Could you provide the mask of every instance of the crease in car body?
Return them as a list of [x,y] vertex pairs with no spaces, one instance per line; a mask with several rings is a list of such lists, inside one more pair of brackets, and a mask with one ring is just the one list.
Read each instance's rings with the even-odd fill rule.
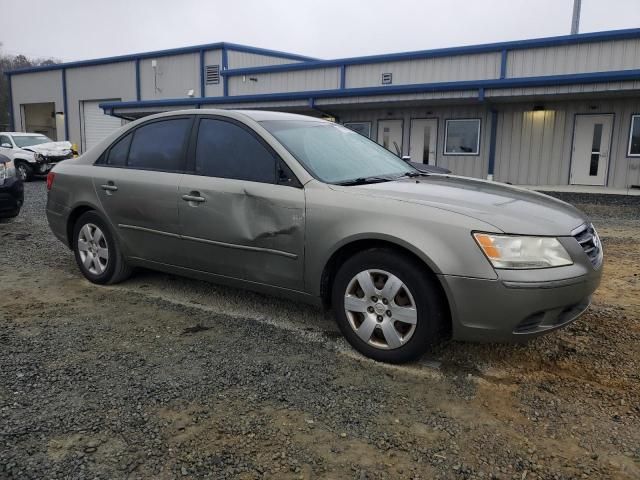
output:
[[245,188],[241,194],[234,195],[231,205],[232,209],[231,213],[241,224],[240,232],[242,239],[258,246],[272,246],[271,238],[281,236],[294,236],[303,226],[303,209],[276,203],[269,199],[252,193]]

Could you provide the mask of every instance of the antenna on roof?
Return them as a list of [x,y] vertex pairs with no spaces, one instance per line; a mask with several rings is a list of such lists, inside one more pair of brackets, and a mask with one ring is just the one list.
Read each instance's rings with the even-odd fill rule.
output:
[[573,6],[573,10],[571,28],[571,34],[573,35],[578,34],[579,30],[580,19],[581,7],[581,0],[574,0]]

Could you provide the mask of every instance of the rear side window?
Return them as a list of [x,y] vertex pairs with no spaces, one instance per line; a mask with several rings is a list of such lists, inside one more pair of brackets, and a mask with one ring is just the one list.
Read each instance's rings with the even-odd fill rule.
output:
[[129,148],[131,142],[132,134],[130,134],[121,139],[110,148],[106,163],[109,165],[122,166],[126,165],[126,161]]
[[276,160],[274,156],[256,137],[246,130],[230,122],[212,119],[201,119],[199,126],[196,148],[195,169],[198,174],[207,176],[265,183],[275,183],[276,175]]
[[188,135],[191,119],[183,118],[155,122],[139,127],[134,133],[128,156],[128,167],[133,168],[172,171],[177,171],[182,169],[183,152]]

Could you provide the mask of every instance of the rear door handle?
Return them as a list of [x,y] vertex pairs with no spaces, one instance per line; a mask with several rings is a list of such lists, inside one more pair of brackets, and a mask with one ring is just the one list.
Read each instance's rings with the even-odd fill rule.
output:
[[186,194],[182,196],[182,199],[188,202],[192,202],[201,203],[206,201],[205,197],[200,196],[200,193],[196,191],[193,191],[189,193],[191,194]]

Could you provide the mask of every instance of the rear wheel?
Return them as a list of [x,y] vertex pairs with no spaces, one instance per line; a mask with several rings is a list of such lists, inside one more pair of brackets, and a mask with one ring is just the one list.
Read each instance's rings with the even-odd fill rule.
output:
[[33,168],[27,162],[23,161],[16,161],[16,171],[17,175],[21,180],[25,182],[30,181],[33,177]]
[[403,363],[416,358],[427,351],[429,347],[440,340],[447,320],[444,300],[435,278],[413,260],[407,256],[389,249],[375,248],[358,253],[345,262],[338,271],[332,289],[332,304],[338,325],[345,337],[353,347],[370,358],[391,363]]
[[120,249],[106,224],[97,213],[90,211],[81,215],[76,222],[73,235],[73,248],[77,264],[85,277],[92,282],[98,284],[113,284],[124,280],[130,276],[131,268],[126,264]]

